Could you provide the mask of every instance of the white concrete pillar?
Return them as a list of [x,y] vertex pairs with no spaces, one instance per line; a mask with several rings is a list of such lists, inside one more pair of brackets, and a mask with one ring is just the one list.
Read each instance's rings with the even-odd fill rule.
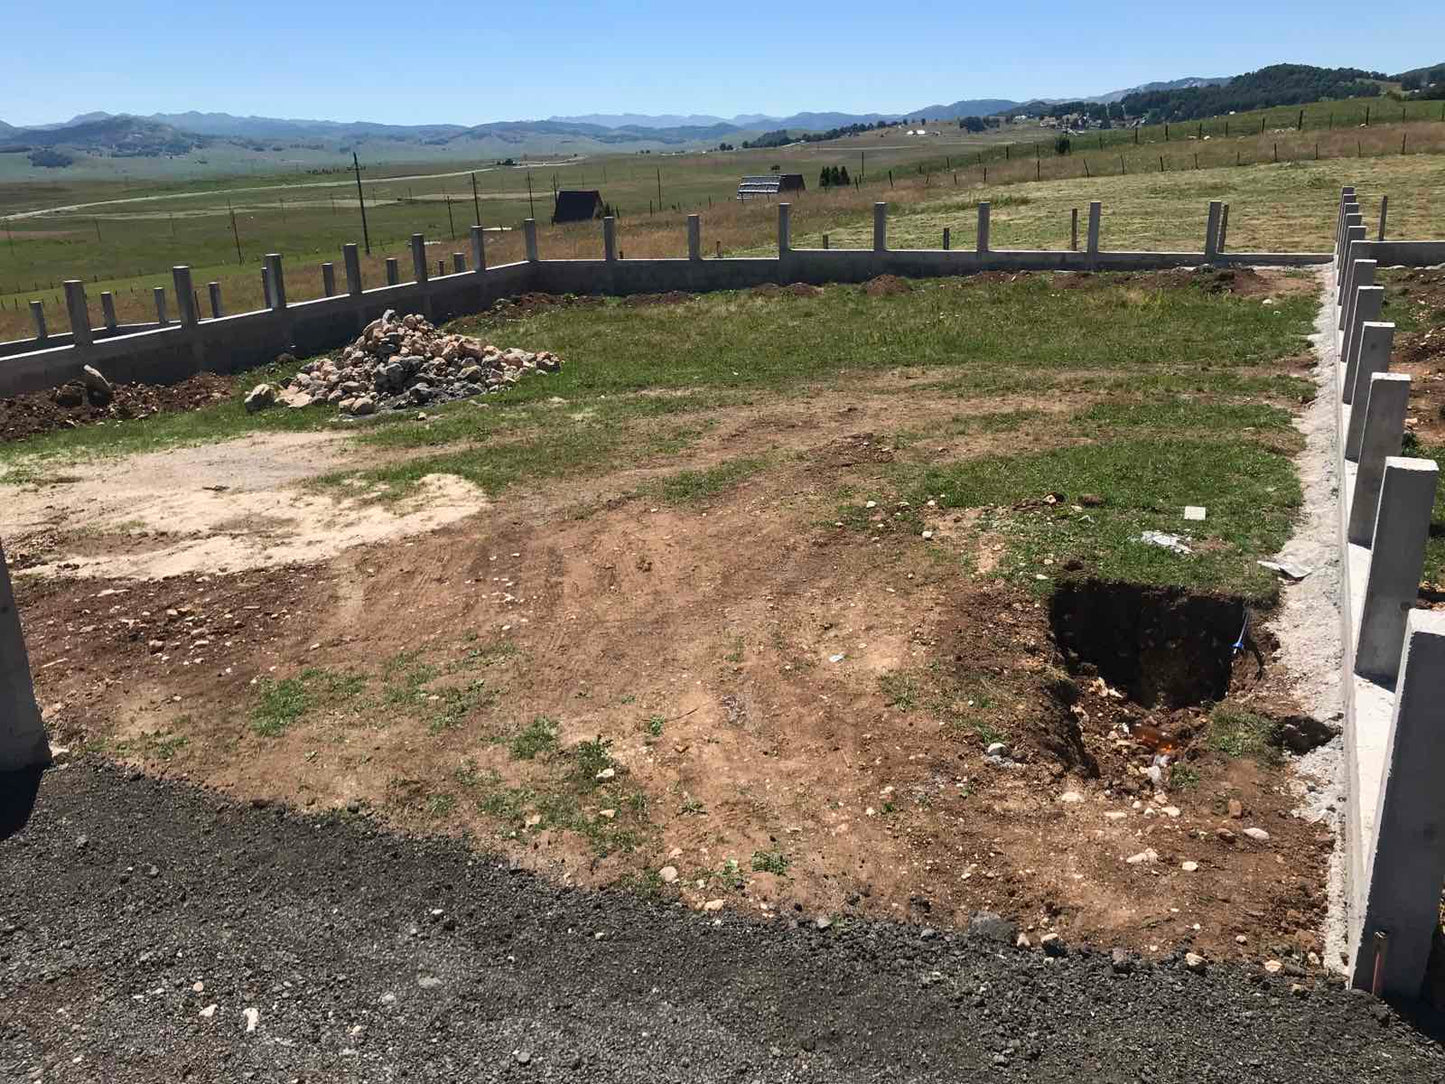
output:
[[539,262],[540,258],[539,254],[535,219],[528,218],[523,221],[523,227],[526,258],[527,262]]
[[1365,231],[1363,226],[1355,225],[1347,228],[1342,261],[1339,266],[1343,271],[1337,270],[1338,285],[1337,306],[1343,308],[1346,296],[1345,289],[1348,269],[1351,263],[1360,257],[1353,246],[1365,240]]
[[335,268],[334,263],[328,261],[321,264],[323,297],[331,297],[335,295],[336,289]]
[[428,282],[428,270],[424,235],[417,233],[411,236],[410,243],[414,280],[418,285]]
[[1346,187],[1341,189],[1341,195],[1337,210],[1337,220],[1334,235],[1334,250],[1337,257],[1341,249],[1341,244],[1344,234],[1344,219],[1347,205],[1356,201],[1353,188]]
[[887,251],[887,202],[874,202],[873,240],[873,251],[878,254]]
[[68,317],[74,342],[77,347],[89,347],[93,342],[93,333],[90,325],[84,283],[80,280],[68,280],[63,283]]
[[179,265],[173,267],[173,283],[177,299],[178,316],[183,327],[193,327],[199,322],[199,315],[195,307],[195,297],[193,289],[191,271],[188,266]]
[[221,287],[219,281],[210,281],[208,285],[209,302],[212,319],[220,319],[224,314],[223,309]]
[[1343,390],[1346,402],[1353,402],[1355,380],[1359,357],[1360,326],[1365,322],[1374,322],[1379,320],[1382,308],[1384,287],[1370,286],[1357,289],[1350,325],[1346,329],[1345,340]]
[[1411,382],[1407,374],[1381,373],[1371,378],[1367,400],[1355,408],[1365,413],[1346,537],[1350,543],[1367,546],[1371,544],[1386,458],[1398,455],[1402,445],[1404,419],[1406,415]]
[[156,313],[156,323],[163,328],[169,325],[166,291],[164,287],[153,287],[153,300]]
[[1417,600],[1439,469],[1433,460],[1393,456],[1386,459],[1355,653],[1355,673],[1378,682],[1394,683],[1397,677],[1407,616]]
[[617,258],[617,248],[616,221],[614,216],[604,216],[603,221],[604,260],[608,262],[614,262]]
[[778,214],[777,235],[779,256],[782,256],[790,251],[790,202],[780,202],[777,206]]
[[118,326],[118,322],[113,293],[109,291],[103,291],[100,296],[103,318],[103,324],[108,330],[115,331]]
[[1090,203],[1089,207],[1086,244],[1088,254],[1097,255],[1100,250],[1101,216],[1102,206],[1101,202],[1095,201]]
[[[1352,212],[1346,216],[1345,238],[1336,258],[1336,265],[1337,269],[1346,265],[1351,258],[1350,247],[1355,240],[1363,240],[1365,235],[1361,217],[1358,212]],[[1341,276],[1337,298],[1337,304],[1343,304],[1343,277]],[[1358,230],[1358,235],[1353,231]]]
[[397,258],[386,258],[385,263],[385,272],[386,284],[391,286],[399,284],[400,280],[399,275],[399,263]]
[[263,262],[260,273],[261,277],[263,292],[263,302],[264,308],[269,309],[273,307],[272,292],[271,290],[269,268]]
[[267,270],[271,293],[271,308],[277,311],[287,309],[287,298],[285,289],[282,256],[276,252],[265,255],[265,265]]
[[978,215],[976,251],[981,254],[987,253],[989,249],[990,215],[990,203],[982,200],[978,205]]
[[1342,267],[1338,274],[1342,276],[1344,288],[1342,296],[1346,301],[1335,310],[1335,332],[1341,332],[1347,326],[1349,301],[1353,299],[1355,283],[1358,273],[1357,264],[1362,261],[1356,260],[1351,260]]
[[1382,195],[1381,198],[1377,237],[1377,241],[1385,241],[1388,203],[1388,195]]
[[1352,217],[1360,215],[1360,205],[1352,200],[1342,208],[1341,227],[1336,247],[1336,258],[1337,266],[1345,257],[1347,233],[1351,225],[1361,225],[1362,221],[1351,221]]
[[472,268],[474,273],[483,273],[486,269],[486,259],[484,229],[481,225],[473,225],[470,230],[470,237],[472,253]]
[[1222,201],[1210,201],[1208,207],[1204,252],[1205,262],[1212,262],[1218,257],[1218,243],[1219,225],[1222,212]]
[[1368,322],[1362,325],[1354,391],[1354,407],[1351,411],[1345,441],[1345,458],[1353,462],[1359,458],[1366,414],[1365,405],[1370,394],[1371,382],[1375,374],[1388,372],[1395,327],[1394,323]]
[[453,273],[463,273],[467,270],[465,254],[461,252],[453,252],[452,257]]
[[1374,842],[1366,857],[1362,929],[1352,969],[1351,983],[1356,989],[1375,990],[1377,977],[1376,958],[1379,949],[1378,993],[1382,998],[1416,1000],[1420,995],[1434,932],[1439,923],[1440,891],[1445,872],[1445,802],[1441,801],[1440,784],[1445,775],[1445,613],[1411,609],[1405,616],[1402,650],[1376,811]]
[[360,297],[363,291],[363,284],[359,258],[358,246],[353,243],[343,245],[343,260],[348,294],[353,297]]
[[[1339,313],[1339,330],[1348,334],[1354,316],[1354,307],[1358,299],[1358,288],[1375,285],[1374,278],[1377,262],[1373,260],[1354,259],[1349,262],[1346,269],[1347,279],[1344,304]],[[1348,358],[1348,342],[1343,340],[1340,344],[1342,361]]]
[[687,231],[688,259],[693,260],[701,260],[700,214],[690,214],[687,218]]
[[43,302],[36,300],[30,300],[29,305],[30,312],[36,331],[36,338],[39,344],[44,344],[48,338],[48,334],[44,311]]
[[4,553],[0,545],[0,773],[48,766],[52,758],[34,694],[32,676]]

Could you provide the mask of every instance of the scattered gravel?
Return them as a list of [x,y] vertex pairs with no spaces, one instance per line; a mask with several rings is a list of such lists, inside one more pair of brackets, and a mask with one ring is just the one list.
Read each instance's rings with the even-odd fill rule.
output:
[[46,774],[30,825],[0,847],[0,1080],[49,1081],[713,1081],[1168,1081],[1429,1080],[1445,1075],[1445,1056],[1436,1044],[1369,997],[1319,985],[1302,1001],[1289,992],[1302,978],[1220,963],[1191,975],[1182,953],[1158,965],[1072,946],[1065,956],[1015,948],[1006,919],[977,915],[971,929],[921,937],[917,927],[856,921],[761,923],[726,911],[704,915],[630,895],[562,888],[445,841],[417,841],[381,831],[363,816],[305,817],[276,806],[239,805],[188,786],[148,778],[83,759]]

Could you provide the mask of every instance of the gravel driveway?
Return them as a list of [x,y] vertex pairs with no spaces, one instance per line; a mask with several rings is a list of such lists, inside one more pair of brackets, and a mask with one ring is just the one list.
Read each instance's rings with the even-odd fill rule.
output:
[[376,830],[364,817],[311,818],[277,808],[237,805],[212,794],[85,761],[46,773],[29,826],[0,844],[0,1080],[91,1081],[924,1081],[1258,1081],[1431,1080],[1445,1076],[1441,1046],[1370,998],[1324,987],[1293,997],[1289,980],[1219,966],[1197,975],[1177,961],[1149,967],[1078,949],[1059,959],[964,933],[874,923],[769,923],[699,914],[620,893],[600,894],[555,886],[448,843],[407,839]]

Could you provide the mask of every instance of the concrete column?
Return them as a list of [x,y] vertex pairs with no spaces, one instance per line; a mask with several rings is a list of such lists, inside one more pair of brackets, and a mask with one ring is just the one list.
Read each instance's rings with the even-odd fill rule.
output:
[[428,270],[424,235],[417,233],[411,236],[410,243],[413,268],[414,281],[419,284],[428,282]]
[[1217,252],[1222,253],[1226,251],[1227,232],[1230,206],[1226,201],[1222,207],[1218,237]]
[[986,201],[978,203],[978,222],[976,251],[981,254],[989,252],[990,204]]
[[4,553],[0,546],[0,773],[45,767],[51,762],[50,751],[34,694],[32,676]]
[[343,248],[343,261],[348,294],[356,298],[363,293],[363,286],[359,256],[358,246],[354,244],[345,244]]
[[1335,330],[1340,333],[1348,326],[1349,308],[1349,302],[1354,299],[1356,278],[1359,270],[1356,265],[1361,261],[1352,259],[1336,273],[1343,277],[1344,289],[1343,295],[1344,301],[1335,311]]
[[438,260],[438,277],[444,277],[446,274],[446,265],[445,260]]
[[1096,201],[1090,203],[1089,207],[1087,231],[1087,252],[1091,255],[1096,255],[1100,250],[1101,218],[1102,203]]
[[944,227],[942,237],[942,249],[946,251],[951,249],[951,227]]
[[266,254],[265,260],[271,289],[271,307],[275,310],[284,310],[287,306],[287,298],[285,289],[282,256],[276,253]]
[[617,248],[616,221],[614,216],[605,216],[602,221],[603,229],[604,259],[609,262],[614,262],[617,258]]
[[1388,203],[1388,195],[1382,195],[1380,206],[1377,237],[1377,241],[1385,241]]
[[261,276],[263,291],[263,298],[264,308],[269,309],[273,307],[273,297],[271,289],[269,269],[263,262],[261,269]]
[[193,326],[198,323],[199,315],[195,308],[195,297],[192,282],[191,270],[187,265],[173,266],[173,283],[177,299],[178,316],[183,326]]
[[1374,844],[1367,856],[1362,929],[1352,970],[1352,985],[1358,989],[1374,989],[1380,934],[1386,938],[1379,970],[1379,995],[1388,999],[1416,1000],[1420,995],[1434,931],[1439,922],[1440,884],[1445,875],[1445,806],[1440,797],[1440,780],[1445,777],[1445,614],[1412,609],[1405,615],[1403,644],[1377,806]]
[[48,334],[44,312],[43,302],[33,299],[29,304],[29,308],[36,331],[36,339],[40,344],[44,344],[48,338]]
[[1411,381],[1405,374],[1381,373],[1371,378],[1367,401],[1357,408],[1365,412],[1357,469],[1346,536],[1350,543],[1367,546],[1371,544],[1386,458],[1398,455],[1402,445],[1404,419],[1406,415]]
[[780,257],[790,251],[790,202],[781,202],[777,205],[778,213],[778,251]]
[[1204,249],[1205,262],[1213,262],[1218,256],[1218,234],[1222,211],[1222,201],[1210,201],[1208,207],[1205,242]]
[[887,202],[874,202],[873,251],[878,254],[887,251]]
[[1365,239],[1365,231],[1363,226],[1355,226],[1347,227],[1342,261],[1337,267],[1337,274],[1339,289],[1337,297],[1337,306],[1342,308],[1345,302],[1345,294],[1344,290],[1347,271],[1351,262],[1358,258],[1353,246]]
[[1078,247],[1078,223],[1079,221],[1078,208],[1071,208],[1071,215],[1070,240],[1070,251],[1077,251]]
[[1407,617],[1417,599],[1439,470],[1433,460],[1393,456],[1387,458],[1375,526],[1369,574],[1366,583],[1355,655],[1355,672],[1374,681],[1394,683],[1397,677]]
[[1384,287],[1370,286],[1358,288],[1351,320],[1345,335],[1345,368],[1343,377],[1345,402],[1353,402],[1354,387],[1359,357],[1360,328],[1363,323],[1378,321],[1381,315]]
[[482,225],[473,225],[470,230],[470,239],[471,243],[473,271],[478,274],[486,271],[486,261],[484,231]]
[[333,262],[322,262],[321,267],[323,292],[323,296],[328,297],[334,296],[336,291],[335,268]]
[[538,250],[536,223],[534,219],[528,218],[523,221],[525,252],[527,262],[539,262],[540,258]]
[[153,297],[156,314],[156,322],[162,327],[169,326],[169,321],[167,307],[167,300],[165,287],[153,287]]
[[118,323],[113,293],[109,291],[103,291],[100,296],[103,316],[103,323],[106,328],[113,331],[117,329]]
[[88,309],[83,280],[66,280],[64,286],[67,312],[74,341],[78,347],[89,347],[93,342],[93,335],[89,320]]
[[822,246],[824,250],[828,250],[830,247],[829,235],[825,232],[822,236]]
[[1346,186],[1342,188],[1339,202],[1337,208],[1337,219],[1334,236],[1335,249],[1338,254],[1341,240],[1343,236],[1343,224],[1346,205],[1355,201],[1355,191],[1353,187]]
[[1345,205],[1343,209],[1340,234],[1336,248],[1336,258],[1337,264],[1343,260],[1345,254],[1348,231],[1351,225],[1361,225],[1362,221],[1351,222],[1351,217],[1360,215],[1360,206],[1353,201]]
[[223,309],[221,287],[219,281],[210,281],[208,285],[209,302],[212,319],[220,319],[224,314]]
[[1357,366],[1354,395],[1355,408],[1351,412],[1345,442],[1345,458],[1355,462],[1359,457],[1366,413],[1365,407],[1370,393],[1372,377],[1388,371],[1395,327],[1393,323],[1367,322],[1361,327],[1359,358]]
[[464,253],[460,252],[453,252],[452,257],[453,273],[462,273],[466,271],[466,258]]
[[400,280],[399,275],[399,264],[397,258],[387,258],[385,262],[385,272],[386,282],[389,286],[399,284]]
[[[1341,249],[1337,255],[1336,265],[1337,269],[1347,264],[1350,258],[1350,247],[1354,240],[1364,240],[1364,231],[1360,215],[1355,212],[1346,216],[1345,240]],[[1340,282],[1341,291],[1337,296],[1337,304],[1343,304],[1342,282]],[[1353,231],[1359,230],[1358,235]]]
[[[1355,305],[1358,300],[1358,291],[1360,287],[1374,286],[1374,276],[1378,261],[1355,259],[1348,264],[1346,272],[1347,276],[1345,303],[1340,312],[1340,330],[1348,334],[1353,322]],[[1349,358],[1348,341],[1342,341],[1340,345],[1341,351],[1341,361]]]
[[693,260],[701,260],[700,214],[689,214],[687,218],[687,231],[688,259]]

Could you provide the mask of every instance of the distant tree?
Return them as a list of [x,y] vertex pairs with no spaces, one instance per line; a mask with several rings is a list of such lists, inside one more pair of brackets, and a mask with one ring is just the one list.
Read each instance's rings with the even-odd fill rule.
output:
[[986,127],[984,119],[977,116],[968,116],[960,119],[959,126],[962,129],[970,132],[979,133],[984,131]]
[[1071,151],[1071,138],[1067,135],[1060,135],[1055,142],[1055,150],[1057,155],[1068,155]]
[[847,186],[851,184],[851,180],[848,173],[846,166],[839,167],[837,183],[843,186]]
[[832,186],[832,167],[824,166],[820,173],[819,186],[824,189]]
[[36,167],[55,168],[62,168],[70,166],[74,162],[74,158],[67,154],[51,149],[42,148],[32,151],[28,156],[31,163]]

